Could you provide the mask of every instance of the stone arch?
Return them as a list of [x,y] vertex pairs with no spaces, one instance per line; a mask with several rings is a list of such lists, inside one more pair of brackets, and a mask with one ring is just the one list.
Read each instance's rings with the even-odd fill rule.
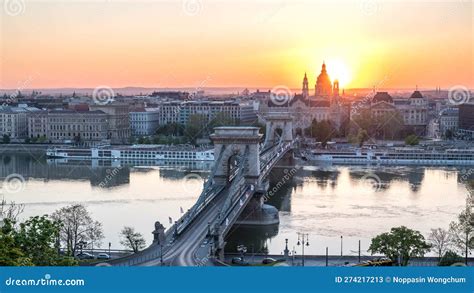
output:
[[214,181],[218,184],[225,184],[229,183],[230,171],[236,171],[233,167],[228,164],[233,164],[232,160],[238,157],[241,158],[239,168],[243,168],[245,179],[252,183],[256,182],[258,180],[260,173],[260,167],[259,144],[262,136],[259,132],[259,127],[216,127],[214,133],[210,136],[214,143],[215,148],[214,153],[215,160]]
[[237,175],[237,174],[243,166],[243,162],[244,158],[243,159],[243,154],[238,153],[234,153],[228,157],[227,164],[227,182],[229,183],[233,181]]
[[[284,142],[291,142],[293,139],[293,128],[292,117],[287,113],[281,113],[275,112],[277,113],[270,113],[265,117],[266,123],[266,132],[265,145],[272,145],[279,142],[280,138]],[[277,128],[282,130],[281,137],[275,136]]]

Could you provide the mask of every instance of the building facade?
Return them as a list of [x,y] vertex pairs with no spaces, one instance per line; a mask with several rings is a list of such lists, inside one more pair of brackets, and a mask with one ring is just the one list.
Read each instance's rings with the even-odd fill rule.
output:
[[132,136],[146,136],[155,134],[157,128],[158,128],[160,121],[160,113],[159,108],[144,108],[132,111],[129,113],[131,132]]
[[159,103],[159,124],[162,125],[170,123],[176,123],[184,125],[188,123],[189,119],[194,115],[201,115],[206,117],[209,122],[220,114],[231,120],[243,125],[255,123],[257,118],[253,105],[248,103],[240,103],[236,101],[188,101],[184,102],[176,101],[171,101],[167,102]]
[[131,135],[129,113],[129,107],[127,104],[117,103],[108,103],[110,104],[102,105],[95,104],[88,107],[92,111],[101,111],[107,114],[108,132],[107,139],[111,139],[110,140],[112,144],[117,144],[128,143]]
[[[70,110],[53,110],[47,113],[47,136],[48,140],[54,143],[74,143],[87,146],[93,146],[108,141],[108,125],[108,114],[98,110],[90,111],[78,112]],[[32,135],[36,135],[33,132]]]
[[458,136],[461,138],[469,140],[473,140],[474,138],[474,103],[464,103],[459,106],[459,113],[458,132]]

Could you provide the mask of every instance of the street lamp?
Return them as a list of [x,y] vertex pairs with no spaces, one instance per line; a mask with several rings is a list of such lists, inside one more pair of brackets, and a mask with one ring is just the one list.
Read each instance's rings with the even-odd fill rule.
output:
[[342,235],[340,236],[341,242],[341,258],[343,255],[343,236]]
[[247,247],[243,245],[238,245],[237,247],[237,251],[241,253],[242,263],[244,260],[244,255],[247,251]]
[[300,246],[301,244],[302,248],[302,266],[304,266],[305,259],[304,258],[304,250],[305,246],[309,246],[309,234],[299,233],[298,231],[298,240],[297,245]]

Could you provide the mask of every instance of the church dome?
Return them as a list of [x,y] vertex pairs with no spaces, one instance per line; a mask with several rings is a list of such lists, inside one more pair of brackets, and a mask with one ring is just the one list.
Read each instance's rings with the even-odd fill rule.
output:
[[377,92],[375,96],[373,97],[372,102],[373,104],[381,102],[392,103],[393,103],[393,98],[387,93],[389,92]]
[[331,96],[332,94],[332,84],[330,80],[329,76],[327,72],[325,63],[323,63],[321,71],[317,78],[315,90],[315,95],[318,96]]
[[410,97],[410,99],[422,99],[424,98],[421,93],[421,92],[417,90],[415,91],[414,91]]

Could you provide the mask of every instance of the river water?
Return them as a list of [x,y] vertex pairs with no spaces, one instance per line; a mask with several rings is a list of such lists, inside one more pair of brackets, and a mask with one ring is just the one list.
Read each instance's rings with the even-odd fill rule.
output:
[[[267,252],[273,254],[281,254],[285,247],[285,239],[288,239],[289,249],[301,254],[301,246],[297,246],[297,232],[309,234],[309,246],[305,246],[305,254],[324,254],[327,246],[330,254],[341,254],[341,235],[343,255],[357,255],[359,239],[363,255],[367,254],[367,249],[373,236],[387,231],[392,227],[403,225],[418,230],[427,236],[431,228],[447,228],[464,206],[467,193],[465,178],[472,172],[467,168],[398,166],[385,167],[349,166],[319,166],[306,163],[291,170],[287,167],[279,167],[273,170],[270,179],[275,194],[268,197],[267,203],[276,206],[280,212],[280,225],[271,227],[236,227],[229,235],[226,249],[230,251],[240,244],[246,245],[249,252]],[[119,233],[123,226],[133,226],[147,238],[147,244],[151,242],[154,222],[159,221],[167,227],[193,204],[201,191],[204,180],[209,173],[210,165],[188,164],[180,166],[142,166],[133,163],[129,166],[104,166],[89,162],[71,162],[48,160],[40,156],[18,155],[4,155],[0,156],[1,198],[26,205],[21,218],[43,214],[50,214],[61,207],[75,203],[84,203],[94,218],[103,223],[105,238],[101,246],[105,248],[110,241],[113,248],[120,248]],[[291,174],[286,182],[279,184],[285,174]]]

